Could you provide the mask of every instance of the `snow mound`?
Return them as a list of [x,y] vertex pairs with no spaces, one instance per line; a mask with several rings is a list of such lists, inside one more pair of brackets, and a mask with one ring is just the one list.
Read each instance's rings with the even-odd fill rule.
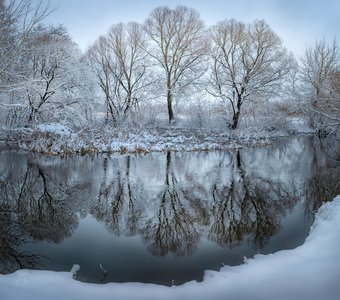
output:
[[340,286],[338,282],[340,275],[340,262],[338,258],[340,251],[340,195],[331,202],[325,204],[319,209],[309,235],[304,244],[296,249],[280,251],[270,255],[258,255],[251,259],[245,257],[245,264],[233,267],[225,266],[219,271],[206,271],[203,282],[189,282],[181,286],[168,287],[150,284],[132,283],[111,283],[103,285],[88,284],[74,280],[71,272],[60,272],[21,270],[9,275],[0,275],[0,299],[12,300],[17,299],[46,299],[50,300],[59,299],[90,299],[122,299],[127,300],[143,299],[147,300],[158,299],[193,299],[197,300],[204,299],[220,300],[233,299],[244,300],[248,299],[257,300],[284,300],[288,299],[311,300],[338,300],[340,296]]
[[70,128],[62,124],[58,123],[50,123],[48,124],[40,124],[36,126],[37,130],[41,132],[46,132],[56,134],[62,136],[69,136],[72,132]]

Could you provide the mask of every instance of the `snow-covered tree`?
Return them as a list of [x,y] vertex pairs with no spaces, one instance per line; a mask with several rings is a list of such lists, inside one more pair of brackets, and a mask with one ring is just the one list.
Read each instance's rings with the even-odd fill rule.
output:
[[49,7],[49,1],[37,0],[39,1],[25,0],[0,0],[0,123],[4,123],[6,116],[10,110],[20,110],[20,106],[16,101],[16,96],[14,92],[18,90],[23,79],[20,76],[22,60],[20,59],[23,53],[27,51],[26,44],[32,32],[39,22],[40,22],[53,11]]
[[51,11],[49,8],[49,1],[45,2],[41,0],[37,1],[27,0],[0,0],[0,89],[4,88],[2,80],[4,75],[11,75],[11,67],[16,61],[17,57],[20,53],[31,32],[37,24],[43,20]]
[[319,40],[312,46],[307,48],[301,61],[300,70],[302,84],[300,89],[302,102],[303,111],[306,113],[311,126],[316,129],[319,133],[327,133],[337,131],[340,127],[340,53],[340,49],[336,42],[329,43],[324,40]]
[[211,55],[212,61],[210,83],[208,90],[210,94],[220,99],[231,106],[232,114],[232,119],[230,123],[230,129],[237,129],[242,107],[246,102],[254,101],[268,97],[276,94],[282,85],[290,69],[291,62],[291,58],[286,49],[284,48],[280,39],[272,29],[262,20],[247,24],[233,20],[219,22],[217,25],[210,27],[210,34],[212,46]]
[[18,116],[23,123],[43,122],[62,122],[71,125],[79,125],[85,123],[86,112],[89,108],[88,97],[90,86],[85,64],[81,60],[81,53],[77,46],[71,39],[66,29],[62,26],[46,28],[41,25],[32,32],[29,41],[26,45],[26,51],[21,57],[22,63],[22,67],[19,74],[21,78],[21,89],[16,92],[17,98],[21,100],[17,104],[21,109],[12,110],[10,117],[11,122],[18,122]]
[[147,84],[146,77],[146,73],[148,65],[147,60],[147,56],[144,50],[145,37],[141,26],[137,23],[129,23],[127,24],[119,24],[112,26],[107,35],[100,37],[88,51],[87,56],[91,66],[95,72],[100,89],[105,96],[106,110],[106,120],[111,119],[115,124],[125,119],[142,100],[145,95],[145,88]]
[[160,67],[160,78],[161,82],[160,89],[165,91],[169,123],[175,122],[175,115],[173,109],[173,102],[176,97],[197,81],[204,73],[204,67],[202,70],[202,63],[207,52],[207,41],[204,23],[196,10],[182,6],[178,6],[174,10],[167,7],[159,7],[154,10],[146,21],[144,27],[149,39],[149,44],[146,50],[155,62],[155,66]]

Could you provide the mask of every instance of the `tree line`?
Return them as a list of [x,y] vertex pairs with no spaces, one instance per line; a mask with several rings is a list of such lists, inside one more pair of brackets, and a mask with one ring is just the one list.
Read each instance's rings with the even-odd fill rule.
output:
[[207,116],[207,106],[213,103],[216,112],[230,129],[240,128],[240,120],[247,117],[250,110],[256,111],[257,115],[266,113],[273,119],[278,117],[277,111],[284,111],[285,116],[304,116],[311,126],[319,132],[328,133],[336,132],[340,126],[340,54],[338,44],[322,39],[307,47],[303,56],[298,59],[285,48],[283,42],[264,20],[256,20],[248,24],[233,19],[221,21],[208,28],[196,10],[182,6],[171,8],[164,6],[155,8],[142,25],[135,22],[114,24],[105,35],[101,36],[83,53],[73,41],[64,26],[46,26],[41,23],[53,10],[42,1],[34,2],[30,0],[0,0],[0,88],[1,122],[10,125],[27,125],[53,121],[64,122],[72,126],[81,126],[99,119],[115,126],[132,119],[150,118],[151,111],[158,116],[163,111],[168,123],[173,124],[180,119],[186,118],[183,108],[190,102],[202,118]]

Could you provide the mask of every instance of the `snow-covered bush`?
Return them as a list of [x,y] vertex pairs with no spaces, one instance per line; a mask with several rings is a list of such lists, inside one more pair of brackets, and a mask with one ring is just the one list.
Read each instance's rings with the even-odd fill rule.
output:
[[87,123],[90,119],[91,103],[90,104],[92,83],[89,75],[89,70],[82,61],[80,51],[70,38],[66,30],[63,26],[46,28],[41,24],[30,33],[30,38],[25,45],[25,50],[20,57],[21,62],[19,72],[23,78],[17,88],[10,91],[4,96],[7,100],[8,112],[6,119],[6,123],[12,127],[26,125],[30,126],[33,124],[48,122],[61,122],[71,126],[80,127]]

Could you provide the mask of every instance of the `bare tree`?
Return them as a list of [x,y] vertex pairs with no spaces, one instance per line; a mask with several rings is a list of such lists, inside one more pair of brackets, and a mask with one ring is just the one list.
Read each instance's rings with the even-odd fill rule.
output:
[[230,124],[230,129],[236,129],[238,125],[242,105],[247,101],[254,101],[255,99],[274,94],[278,91],[281,85],[290,69],[290,58],[280,39],[266,23],[262,20],[247,24],[233,20],[220,22],[211,28],[210,33],[211,41],[213,45],[211,53],[212,60],[210,84],[208,91],[210,94],[230,104],[232,111],[232,120]]
[[0,0],[0,88],[3,88],[1,78],[2,76],[10,71],[10,67],[15,61],[18,55],[34,27],[52,12],[50,8],[49,1],[45,1],[41,0],[37,1],[27,0]]
[[145,30],[150,39],[151,43],[147,51],[163,71],[163,85],[166,90],[166,94],[169,123],[173,123],[175,119],[173,108],[173,100],[176,93],[183,92],[186,88],[194,83],[197,79],[203,75],[202,65],[202,61],[207,51],[207,42],[204,23],[196,10],[181,6],[171,9],[165,6],[156,8],[145,22]]
[[65,27],[61,25],[56,27],[47,27],[40,25],[33,29],[18,59],[18,67],[14,70],[17,84],[12,86],[11,91],[3,95],[3,105],[7,108],[2,111],[6,116],[6,124],[12,126],[24,125],[26,126],[34,121],[45,122],[60,122],[67,125],[79,127],[85,124],[89,119],[87,113],[91,105],[88,100],[91,96],[91,89],[93,85],[90,78],[90,72],[83,60],[79,49],[70,37]]
[[304,89],[303,93],[308,102],[304,109],[310,121],[310,125],[319,131],[333,131],[339,129],[340,125],[340,86],[339,82],[340,66],[340,50],[336,42],[329,43],[324,40],[316,41],[314,45],[306,49],[304,56],[301,61],[300,73]]
[[21,110],[20,103],[18,105],[15,92],[22,87],[23,79],[21,75],[22,55],[29,49],[25,46],[29,40],[29,36],[38,23],[40,22],[54,10],[50,8],[49,1],[37,0],[0,0],[0,108],[0,122],[4,124],[9,111]]
[[145,41],[144,33],[141,27],[138,23],[128,23],[127,25],[121,24],[114,25],[106,36],[100,37],[94,45],[88,50],[88,55],[91,65],[95,70],[100,88],[105,95],[107,111],[107,120],[110,115],[114,123],[125,118],[130,113],[132,108],[137,106],[143,95],[146,82],[147,59],[146,54],[143,50]]
[[110,114],[114,122],[115,122],[113,107],[111,104],[112,100],[111,93],[111,78],[109,69],[109,65],[110,57],[106,37],[101,36],[91,48],[89,48],[86,54],[86,57],[89,62],[90,67],[93,69],[96,75],[99,86],[101,90],[105,95],[106,113],[106,120],[107,122]]
[[23,70],[22,74],[25,88],[20,91],[25,100],[22,105],[27,112],[27,119],[29,123],[35,120],[42,121],[59,121],[68,119],[72,123],[77,122],[81,115],[86,103],[79,104],[84,99],[82,91],[85,90],[86,74],[82,68],[80,51],[74,42],[71,39],[65,27],[61,26],[47,28],[40,26],[32,32],[27,48],[30,47],[28,54],[23,57]]

